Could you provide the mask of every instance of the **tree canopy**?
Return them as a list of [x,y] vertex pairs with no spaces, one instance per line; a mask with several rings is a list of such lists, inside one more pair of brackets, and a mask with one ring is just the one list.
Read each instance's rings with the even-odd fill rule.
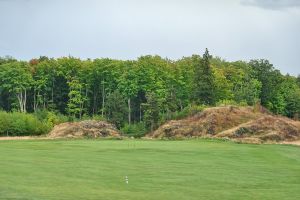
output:
[[41,110],[48,110],[67,115],[71,118],[80,118],[87,116],[100,115],[117,124],[119,128],[127,124],[143,122],[149,129],[153,129],[164,119],[170,119],[174,113],[182,112],[186,108],[195,105],[206,105],[211,106],[229,103],[245,105],[252,105],[259,103],[276,114],[281,114],[293,118],[298,118],[300,111],[300,76],[296,77],[281,74],[268,60],[252,60],[248,62],[239,61],[235,62],[228,62],[217,57],[212,57],[207,49],[203,55],[194,55],[177,60],[172,60],[158,56],[142,56],[135,60],[119,60],[104,58],[82,60],[74,57],[50,58],[44,56],[33,59],[28,62],[20,61],[10,57],[0,57],[0,109],[7,111],[34,112]]

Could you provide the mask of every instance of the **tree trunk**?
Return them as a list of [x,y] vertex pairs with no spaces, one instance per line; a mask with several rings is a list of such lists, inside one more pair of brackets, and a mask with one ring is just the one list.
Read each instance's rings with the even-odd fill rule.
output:
[[46,94],[44,92],[43,97],[43,109],[46,109]]
[[27,95],[27,91],[25,88],[24,95],[23,107],[23,111],[26,113],[26,107]]
[[92,110],[93,114],[94,116],[95,114],[97,110],[96,111],[97,99],[97,93],[95,88],[94,87],[93,98],[93,112]]
[[128,99],[128,123],[130,126],[131,122],[131,101],[129,97]]
[[36,90],[34,87],[33,101],[33,107],[35,113],[36,111],[36,100],[37,102],[36,97]]
[[155,121],[151,120],[151,132],[153,132],[154,128],[154,122]]
[[[89,111],[87,110],[88,108],[88,103],[87,105],[88,97],[87,99],[88,93],[88,87],[86,84],[85,93],[85,99],[84,97],[85,102],[83,103],[86,103],[86,111]],[[84,109],[84,104],[83,107]]]
[[84,103],[82,99],[82,91],[80,87],[80,91],[78,92],[80,92],[81,102],[79,104],[79,109],[80,107],[79,114],[79,118],[80,120],[82,118],[82,114],[83,106]]
[[35,88],[34,93],[34,97],[33,95],[34,101],[33,105],[34,111],[35,112],[36,112],[38,108],[39,104],[39,93],[40,95],[39,90],[37,93]]
[[140,103],[139,110],[139,117],[141,123],[142,121],[142,112],[141,105]]
[[22,92],[21,92],[16,95],[17,97],[20,109],[20,112],[23,112],[22,99]]
[[25,88],[24,93],[23,95],[23,91],[21,91],[17,94],[16,94],[18,101],[20,109],[20,112],[26,112],[26,105],[27,95],[26,90]]
[[53,105],[54,103],[54,79],[52,76],[52,84],[51,95],[51,99]]
[[183,106],[181,98],[180,100],[180,108],[181,112],[183,110]]
[[104,117],[104,113],[105,99],[105,93],[104,82],[103,80],[102,87],[102,109],[101,113],[102,117]]

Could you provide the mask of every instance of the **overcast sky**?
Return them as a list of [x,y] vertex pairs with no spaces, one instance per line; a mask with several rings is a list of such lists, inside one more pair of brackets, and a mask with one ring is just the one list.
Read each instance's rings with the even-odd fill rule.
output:
[[58,57],[70,55],[82,58],[108,57],[122,59],[134,59],[142,55],[151,54],[157,54],[163,57],[175,59],[194,54],[203,54],[205,47],[209,49],[212,55],[221,57],[229,61],[263,58],[267,59],[283,72],[295,75],[300,74],[300,0],[0,0],[0,56],[10,55],[18,59],[28,60],[41,55],[52,57]]

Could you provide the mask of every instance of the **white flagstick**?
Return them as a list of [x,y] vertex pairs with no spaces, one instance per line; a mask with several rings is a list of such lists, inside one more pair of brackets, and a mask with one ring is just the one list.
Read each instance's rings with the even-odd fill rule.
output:
[[127,185],[129,181],[128,180],[128,176],[125,176],[125,181]]

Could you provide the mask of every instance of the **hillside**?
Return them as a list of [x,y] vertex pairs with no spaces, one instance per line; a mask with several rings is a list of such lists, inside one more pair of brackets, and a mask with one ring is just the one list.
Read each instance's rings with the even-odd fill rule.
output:
[[227,106],[225,107],[220,107],[208,108],[201,112],[193,116],[180,120],[173,120],[166,123],[148,136],[155,138],[173,138],[196,137],[203,137],[228,138],[241,141],[252,142],[281,141],[292,141],[300,139],[300,121],[295,121],[285,117],[272,115],[262,108],[257,110],[252,107],[243,107]]

